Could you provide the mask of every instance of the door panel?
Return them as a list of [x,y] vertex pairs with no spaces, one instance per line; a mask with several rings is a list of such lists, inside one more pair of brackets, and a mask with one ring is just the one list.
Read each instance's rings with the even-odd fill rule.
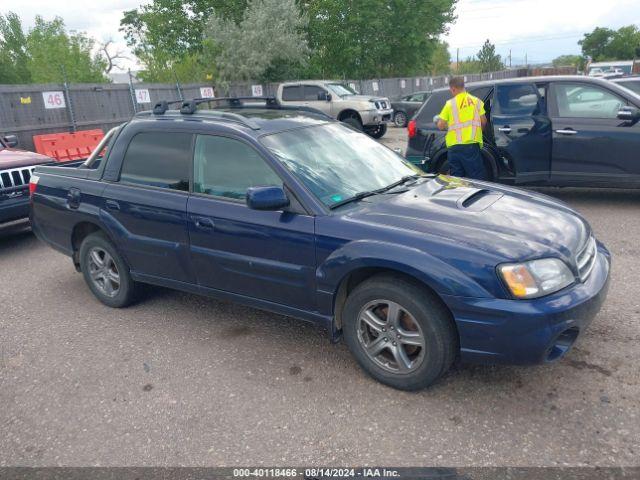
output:
[[146,188],[120,184],[112,184],[107,186],[103,194],[105,203],[101,213],[104,222],[108,225],[118,240],[118,246],[124,254],[133,272],[161,277],[184,282],[195,283],[195,278],[191,271],[190,264],[186,215],[188,195],[184,192]]
[[[307,310],[314,310],[315,274],[314,217],[292,213],[250,210],[246,205],[219,199],[194,196],[188,202],[191,254],[200,284],[207,287],[288,305]],[[208,218],[213,226],[205,227],[196,225],[197,219]]]
[[552,109],[553,143],[552,181],[559,183],[580,183],[584,184],[608,182],[615,186],[619,182],[640,181],[640,160],[638,156],[640,149],[640,124],[616,119],[619,107],[628,104],[625,99],[599,85],[560,82],[552,85],[551,94],[553,101]]
[[304,98],[303,105],[311,107],[317,109],[327,114],[331,115],[332,113],[331,107],[333,102],[325,100],[319,100],[318,95],[323,92],[328,93],[325,89],[315,85],[303,85],[303,94]]
[[543,105],[536,88],[533,84],[496,85],[492,104],[491,123],[496,146],[500,155],[508,160],[510,166],[515,172],[515,181],[519,183],[541,181],[546,181],[549,177],[551,167],[550,163],[551,149],[551,124],[549,119],[544,113]]
[[243,201],[248,187],[263,185],[282,185],[282,181],[255,149],[240,139],[200,134],[196,140],[194,159],[194,193],[188,201],[189,229],[192,260],[199,284],[203,286],[309,310],[315,310],[315,251],[314,218],[303,214],[283,211],[261,211],[249,209]]

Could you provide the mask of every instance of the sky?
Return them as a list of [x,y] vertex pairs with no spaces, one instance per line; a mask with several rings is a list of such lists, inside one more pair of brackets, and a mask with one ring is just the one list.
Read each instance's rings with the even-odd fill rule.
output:
[[[461,60],[477,52],[487,38],[496,45],[497,52],[507,61],[511,49],[512,66],[525,64],[525,56],[529,64],[545,63],[562,54],[580,54],[580,48],[577,42],[585,32],[589,32],[597,26],[616,28],[631,24],[640,25],[640,0],[458,0],[456,8],[457,19],[443,38],[449,43],[452,60],[456,59],[457,48]],[[114,40],[117,47],[127,50],[123,35],[118,30],[123,11],[138,7],[144,1],[138,0],[108,0],[99,2],[72,0],[22,0],[15,2],[0,0],[0,12],[13,11],[20,15],[26,28],[32,26],[35,15],[41,15],[47,19],[59,16],[63,18],[69,30],[83,31],[98,41]],[[130,58],[121,62],[122,68],[138,69],[135,59],[129,52]]]

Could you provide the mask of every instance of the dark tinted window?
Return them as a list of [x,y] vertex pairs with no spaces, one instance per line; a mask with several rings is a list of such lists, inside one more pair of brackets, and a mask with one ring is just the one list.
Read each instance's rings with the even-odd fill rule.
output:
[[640,79],[638,80],[621,82],[617,82],[620,86],[624,87],[638,94],[640,94]]
[[308,85],[304,85],[304,100],[309,101],[317,101],[318,99],[318,94],[325,91],[323,89],[317,86]]
[[302,88],[301,86],[289,86],[283,88],[282,98],[286,101],[298,101],[303,99]]
[[449,90],[435,91],[428,99],[426,103],[422,107],[418,116],[418,120],[420,124],[432,123],[434,116],[440,113],[445,103],[451,96]]
[[120,176],[120,181],[125,182],[186,191],[189,189],[189,167],[191,155],[192,135],[185,133],[159,132],[144,132],[134,136],[126,151]]
[[598,85],[565,83],[558,82],[552,85],[553,87],[559,117],[578,118],[608,118],[613,119],[617,118],[618,110],[627,103],[609,90]]
[[278,176],[265,162],[255,149],[240,141],[226,137],[199,135],[196,140],[194,156],[194,192],[203,193],[236,199],[245,199],[247,188],[255,186],[265,186],[282,185],[282,181]]
[[537,112],[539,105],[538,91],[533,84],[515,84],[511,85],[497,85],[493,108],[495,113],[505,115],[532,115]]
[[469,88],[469,92],[474,96],[485,102],[487,98],[491,91],[492,87],[490,86],[487,86],[483,87],[471,87]]

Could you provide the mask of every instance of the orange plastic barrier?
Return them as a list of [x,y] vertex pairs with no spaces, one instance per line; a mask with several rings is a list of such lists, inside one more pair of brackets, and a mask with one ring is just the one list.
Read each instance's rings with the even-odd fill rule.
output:
[[61,133],[34,135],[33,139],[36,152],[50,157],[60,162],[85,159],[89,156],[104,136],[104,132],[100,129],[79,131],[75,133]]

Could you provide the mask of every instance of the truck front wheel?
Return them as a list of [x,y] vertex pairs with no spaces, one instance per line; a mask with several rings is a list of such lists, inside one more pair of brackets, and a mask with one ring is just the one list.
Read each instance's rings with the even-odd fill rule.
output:
[[136,285],[130,275],[128,267],[109,239],[102,232],[96,232],[86,237],[80,246],[79,257],[81,269],[85,280],[93,294],[105,305],[116,308],[124,307],[132,303],[135,297]]

